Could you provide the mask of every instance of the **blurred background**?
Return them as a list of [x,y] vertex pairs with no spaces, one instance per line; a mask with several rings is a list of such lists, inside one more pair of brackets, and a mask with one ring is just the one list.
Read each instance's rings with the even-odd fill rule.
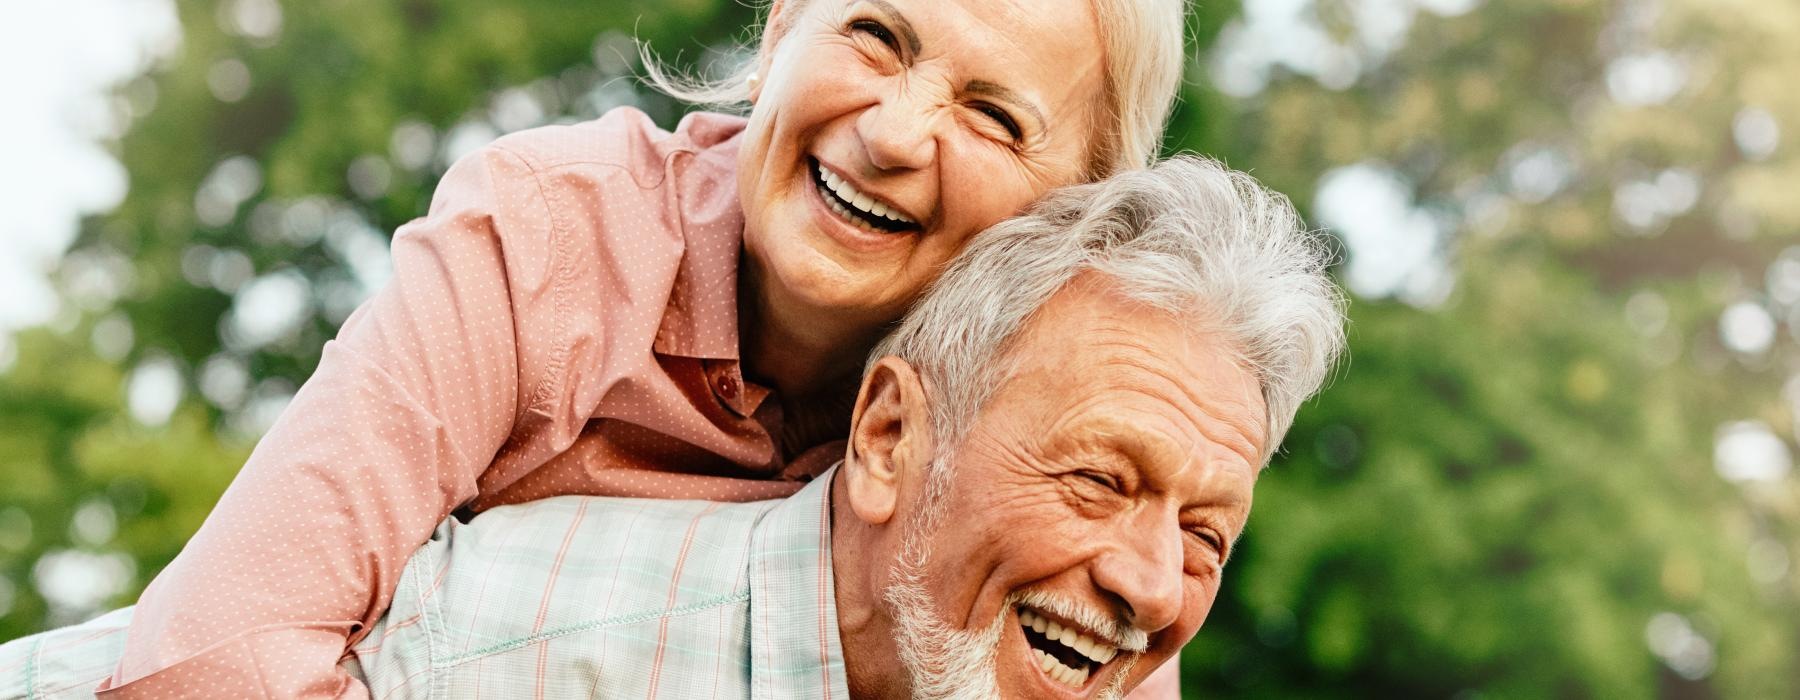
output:
[[[1800,377],[1800,2],[1777,0],[1200,0],[1190,18],[1193,58],[1168,147],[1216,155],[1285,192],[1343,244],[1340,278],[1354,295],[1351,362],[1301,419],[1259,489],[1257,511],[1212,617],[1182,661],[1192,697],[1282,696],[1800,698],[1800,492],[1793,469]],[[10,0],[0,4],[0,384],[0,641],[128,604],[201,522],[254,443],[316,364],[323,341],[388,276],[387,235],[422,210],[445,165],[499,134],[636,104],[670,127],[684,109],[641,86],[634,37],[682,65],[704,67],[732,56],[754,10],[733,0],[310,0]]]

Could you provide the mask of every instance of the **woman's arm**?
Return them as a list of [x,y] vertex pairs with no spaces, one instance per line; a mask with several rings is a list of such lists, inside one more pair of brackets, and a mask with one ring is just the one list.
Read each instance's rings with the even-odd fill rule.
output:
[[368,691],[336,667],[347,646],[386,609],[399,571],[444,515],[476,494],[476,479],[505,444],[529,397],[556,374],[549,367],[559,338],[543,324],[555,322],[557,244],[536,174],[517,156],[495,146],[460,160],[442,179],[428,215],[400,229],[393,241],[394,280],[347,321],[336,340],[326,345],[320,365],[255,451],[192,541],[146,590],[139,602],[121,663],[102,688],[106,697],[192,696],[225,697],[363,697]]

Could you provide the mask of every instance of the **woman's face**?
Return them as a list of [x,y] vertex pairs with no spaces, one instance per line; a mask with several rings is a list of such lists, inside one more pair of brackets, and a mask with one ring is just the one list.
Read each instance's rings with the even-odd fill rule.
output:
[[870,327],[893,321],[973,234],[1017,212],[1051,188],[1079,181],[1086,169],[1103,87],[1103,58],[1097,25],[1088,0],[803,0],[777,0],[760,58],[760,83],[739,159],[740,196],[746,215],[745,245],[765,302]]

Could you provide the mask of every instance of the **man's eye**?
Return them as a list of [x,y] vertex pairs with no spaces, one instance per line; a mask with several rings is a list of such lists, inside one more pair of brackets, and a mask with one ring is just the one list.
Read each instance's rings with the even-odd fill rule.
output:
[[897,54],[899,50],[899,44],[897,38],[883,25],[873,20],[855,20],[849,26],[851,30],[865,33],[879,41]]
[[975,105],[975,109],[994,121],[1008,133],[1012,139],[1017,140],[1022,136],[1021,130],[1015,121],[1003,110],[990,104],[980,103]]
[[1080,473],[1081,477],[1103,488],[1116,493],[1120,491],[1119,485],[1118,481],[1111,476],[1102,472],[1085,471]]
[[1201,544],[1216,553],[1223,554],[1223,543],[1221,539],[1210,530],[1189,530],[1188,534],[1192,536]]

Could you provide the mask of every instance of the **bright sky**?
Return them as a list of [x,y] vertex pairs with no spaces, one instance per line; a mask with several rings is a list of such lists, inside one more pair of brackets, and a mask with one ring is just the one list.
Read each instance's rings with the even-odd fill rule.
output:
[[6,0],[0,3],[0,92],[7,107],[0,110],[0,162],[0,210],[6,213],[0,229],[0,340],[10,330],[48,320],[56,312],[56,301],[44,273],[74,237],[80,215],[108,211],[125,196],[126,174],[101,143],[123,127],[107,94],[108,88],[145,71],[157,57],[171,55],[179,48],[179,27],[171,0]]

